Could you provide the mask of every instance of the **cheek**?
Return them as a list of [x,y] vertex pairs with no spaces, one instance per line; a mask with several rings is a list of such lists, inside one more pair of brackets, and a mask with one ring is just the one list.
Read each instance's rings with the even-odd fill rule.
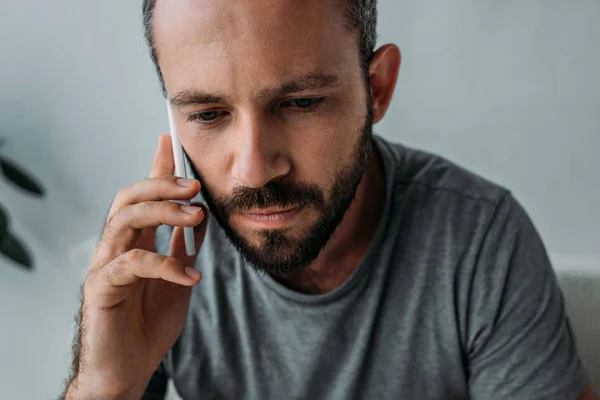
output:
[[205,188],[210,190],[211,195],[218,196],[226,194],[223,182],[229,182],[229,175],[227,171],[227,160],[221,146],[212,138],[208,140],[199,136],[188,137],[182,139],[187,154],[200,176],[200,182]]
[[302,139],[295,142],[293,154],[294,158],[294,163],[300,179],[314,183],[327,192],[331,187],[337,174],[352,162],[357,143],[362,133],[362,127],[361,120],[346,114],[338,113],[346,118],[333,118],[311,126],[306,132],[302,133]]

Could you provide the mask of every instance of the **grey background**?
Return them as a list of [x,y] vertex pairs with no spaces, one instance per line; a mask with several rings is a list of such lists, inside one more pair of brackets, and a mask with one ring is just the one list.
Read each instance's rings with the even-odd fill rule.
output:
[[[404,55],[397,91],[387,117],[375,129],[385,137],[443,155],[511,189],[528,210],[545,241],[568,292],[567,299],[585,357],[600,384],[600,355],[596,338],[600,327],[591,314],[599,315],[600,261],[600,162],[597,154],[600,149],[600,0],[459,1],[380,0],[380,43],[396,42]],[[22,272],[4,258],[0,262],[0,397],[14,399],[55,398],[67,373],[72,316],[76,309],[78,290],[87,265],[85,257],[102,224],[107,208],[119,188],[147,176],[158,135],[168,128],[157,80],[143,41],[139,1],[0,0],[0,131],[10,138],[2,153],[23,163],[47,185],[48,197],[43,201],[27,198],[0,179],[0,202],[13,212],[12,227],[32,248],[37,265],[35,275]]]

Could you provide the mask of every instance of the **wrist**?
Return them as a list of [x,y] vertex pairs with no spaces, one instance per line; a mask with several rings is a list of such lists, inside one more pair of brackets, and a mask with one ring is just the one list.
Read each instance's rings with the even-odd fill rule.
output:
[[68,389],[64,398],[66,400],[94,400],[98,399],[107,400],[139,400],[141,395],[136,394],[131,390],[124,389],[119,383],[110,383],[97,380],[82,378],[78,377],[73,380]]

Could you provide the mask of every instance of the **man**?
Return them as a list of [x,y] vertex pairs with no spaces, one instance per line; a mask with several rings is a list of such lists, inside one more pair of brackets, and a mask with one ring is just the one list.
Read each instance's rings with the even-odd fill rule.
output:
[[[67,389],[66,398],[162,398],[169,378],[184,399],[594,399],[577,353],[562,298],[542,243],[526,213],[507,191],[439,157],[388,142],[372,134],[372,125],[382,119],[391,100],[400,64],[399,48],[388,44],[374,52],[376,11],[374,0],[144,0],[144,20],[152,55],[174,112],[182,143],[197,180],[186,181],[175,179],[168,135],[160,138],[150,178],[120,191],[113,204],[83,290],[80,332],[75,342],[73,374]],[[184,255],[182,226],[195,226],[199,258]],[[209,209],[180,206],[168,200],[193,199],[200,192]],[[162,224],[176,227],[164,237],[155,228]]]

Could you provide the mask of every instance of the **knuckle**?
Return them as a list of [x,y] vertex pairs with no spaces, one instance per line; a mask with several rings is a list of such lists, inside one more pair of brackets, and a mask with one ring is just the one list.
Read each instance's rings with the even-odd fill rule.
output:
[[148,178],[144,180],[138,183],[142,191],[147,191],[151,190],[156,183],[156,178]]
[[129,264],[135,264],[139,262],[143,254],[142,250],[138,248],[134,248],[125,253],[124,257],[124,261],[128,263]]
[[176,181],[181,178],[174,175],[167,175],[157,178],[156,178],[158,182],[166,186],[178,185],[176,183]]
[[102,245],[102,238],[100,237],[92,253],[91,258],[91,264],[88,270],[90,270],[94,269],[97,264],[102,263],[103,257],[107,256],[105,247],[103,246]]
[[125,265],[126,263],[123,257],[118,257],[104,267],[100,269],[101,274],[107,283],[112,286],[116,286],[115,278],[121,275],[125,270]]
[[[100,244],[101,244],[103,248],[113,249],[112,238],[114,237],[113,230],[112,226],[111,225],[107,223],[104,228],[100,240]],[[104,251],[100,252],[102,253],[99,252],[99,254],[104,253]]]
[[100,241],[101,244],[112,249],[114,240],[118,234],[116,225],[117,225],[122,213],[123,212],[119,211],[109,217],[104,227]]
[[115,196],[113,202],[112,208],[116,209],[120,208],[122,204],[124,204],[125,201],[131,189],[131,184],[120,189]]
[[118,210],[114,210],[116,211],[110,216],[109,217],[107,221],[106,226],[109,230],[115,228],[120,222],[123,218],[124,211],[124,208],[119,208]]
[[173,257],[164,257],[162,261],[162,267],[165,269],[170,269],[179,267],[179,263],[178,260]]
[[98,269],[93,269],[95,270],[89,270],[87,274],[86,275],[83,285],[83,293],[89,293],[90,291],[93,287],[95,283],[96,278],[98,274]]
[[140,202],[142,203],[138,203],[136,207],[139,215],[144,215],[150,212],[151,210],[151,206],[149,202]]
[[158,177],[150,178],[145,181],[145,190],[150,191],[157,193],[163,193],[171,188],[170,180],[173,176],[160,176]]
[[168,213],[169,213],[173,211],[173,207],[177,205],[176,204],[170,201],[164,200],[166,201],[159,201],[157,205],[157,209],[161,217],[163,217]]
[[102,276],[107,283],[112,286],[115,286],[114,280],[114,276],[113,276],[115,269],[114,265],[110,265],[105,267],[100,270],[102,275]]

